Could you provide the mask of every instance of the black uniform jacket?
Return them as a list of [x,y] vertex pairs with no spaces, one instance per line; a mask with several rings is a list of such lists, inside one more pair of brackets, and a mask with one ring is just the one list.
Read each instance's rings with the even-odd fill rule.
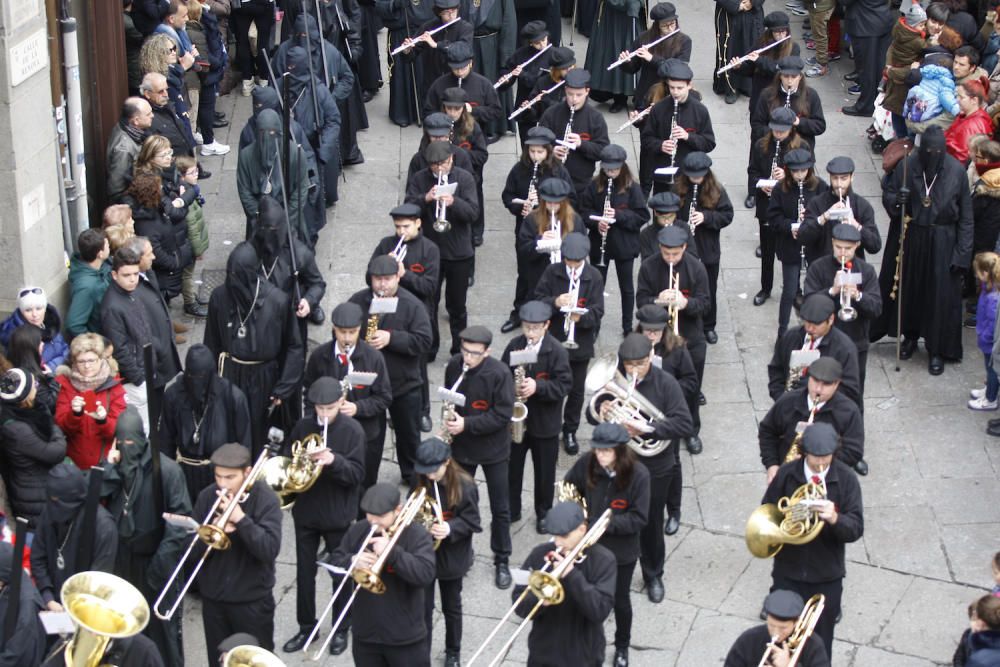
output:
[[[860,290],[860,298],[852,299],[851,304],[857,312],[857,317],[848,323],[839,318],[840,302],[839,295],[833,297],[837,305],[838,317],[834,320],[836,328],[844,332],[855,344],[859,352],[869,350],[869,333],[871,322],[881,316],[882,300],[875,268],[863,260],[857,258],[851,262],[846,263],[846,268],[852,273],[859,273],[862,277],[862,283],[856,287]],[[823,292],[828,294],[841,267],[840,262],[832,255],[827,255],[811,263],[807,272],[803,289],[806,296],[814,292]]]
[[[423,80],[416,82],[427,88],[441,75],[450,72],[450,68],[447,63],[447,51],[450,45],[458,41],[465,41],[471,49],[473,45],[474,26],[467,20],[463,19],[433,35],[437,46],[432,49],[426,42],[418,42],[409,54],[403,53],[405,59],[419,58],[418,66],[422,66],[422,74]],[[413,35],[414,37],[444,25],[440,18],[436,16],[419,27]]]
[[[586,550],[587,558],[574,566],[571,572],[560,580],[565,590],[565,598],[560,605],[540,606],[534,618],[528,641],[529,663],[541,665],[599,665],[604,657],[606,643],[604,635],[603,624],[613,608],[618,564],[613,553],[599,543]],[[545,564],[547,555],[556,549],[554,541],[535,546],[521,567],[527,570],[540,570]],[[516,610],[519,616],[525,617],[539,600],[530,592]],[[524,590],[525,586],[516,586],[511,597],[516,600]]]
[[790,108],[798,115],[798,123],[795,127],[796,131],[808,145],[811,151],[815,145],[815,138],[826,131],[826,123],[819,94],[813,88],[807,88],[807,99],[808,113],[804,115],[799,111],[801,90],[797,90],[789,96],[782,90],[780,82],[763,90],[755,105],[751,110],[750,116],[751,132],[754,139],[764,136],[768,132],[771,111],[780,106],[785,106],[790,97]]
[[[437,245],[421,233],[404,244],[407,250],[404,259],[405,272],[400,280],[400,285],[409,291],[424,303],[429,313],[434,312],[434,299],[440,276],[441,264],[440,250]],[[392,235],[380,240],[371,257],[388,254],[395,248],[399,240],[398,236]]]
[[[435,557],[432,539],[427,531],[417,523],[412,523],[399,533],[399,539],[387,557],[386,565],[380,575],[386,589],[380,596],[360,588],[351,613],[353,634],[357,641],[393,646],[408,645],[422,640],[428,635],[424,619],[424,590],[433,583],[435,578]],[[365,521],[358,521],[347,530],[339,546],[328,559],[332,564],[347,569],[372,527]]]
[[[688,300],[687,307],[679,311],[679,333],[688,341],[689,347],[704,341],[704,335],[702,318],[710,309],[710,300],[707,272],[703,263],[686,251],[681,260],[674,268],[675,273],[679,272],[679,289]],[[658,253],[641,262],[635,299],[637,308],[654,302],[661,291],[669,288],[669,266]]]
[[[650,212],[646,205],[646,199],[639,184],[634,181],[625,191],[619,192],[612,186],[611,206],[615,209],[615,223],[608,229],[605,252],[605,263],[608,259],[621,260],[634,259],[639,253],[639,232],[643,225],[650,220]],[[580,214],[589,231],[591,242],[591,263],[597,263],[601,256],[601,236],[598,228],[599,222],[590,219],[591,215],[603,215],[607,192],[607,178],[600,178],[591,182],[581,195],[580,206]]]
[[[542,69],[549,70],[552,49],[549,49],[524,68],[519,76],[511,79],[505,84],[499,87],[498,91],[507,90],[517,82],[517,89],[513,107],[518,108],[525,100],[529,98],[529,94],[543,74]],[[531,44],[527,44],[514,51],[503,65],[499,73],[502,77],[539,53]]]
[[[466,397],[465,407],[456,406],[456,413],[464,418],[464,431],[454,437],[452,445],[453,459],[467,464],[489,464],[507,460],[510,454],[510,434],[509,425],[513,410],[514,394],[512,376],[509,370],[502,362],[487,356],[480,364],[467,372],[457,390]],[[445,373],[445,386],[452,387],[462,371],[462,356],[456,353],[449,361]]]
[[[820,341],[817,347],[821,357],[832,357],[841,363],[843,370],[840,391],[861,407],[861,398],[857,348],[846,334],[834,327]],[[768,386],[769,394],[775,401],[784,392],[789,371],[789,365],[792,351],[803,347],[806,336],[805,328],[800,326],[789,330],[776,342],[772,358],[768,365]],[[808,371],[792,384],[792,388],[804,386]]]
[[[536,392],[525,401],[528,411],[526,419],[526,432],[537,438],[546,438],[557,437],[561,431],[563,400],[571,390],[572,380],[568,351],[550,334],[546,334],[542,340],[538,353],[538,360],[534,363],[525,366],[525,377],[535,379]],[[518,335],[509,341],[502,355],[502,363],[509,364],[511,352],[526,349],[526,336]],[[511,367],[512,374],[515,367]]]
[[[782,141],[778,147],[776,156],[776,141],[765,135],[756,141],[751,148],[748,167],[749,185],[754,188],[755,206],[755,216],[762,224],[769,224],[767,215],[770,197],[763,189],[755,187],[759,179],[770,179],[775,160],[777,156],[776,164],[777,168],[784,168],[784,157],[791,148],[789,146],[792,142],[788,140]],[[800,148],[808,148],[810,147],[799,139]],[[779,183],[772,190],[781,188]]]
[[[393,397],[399,397],[419,387],[422,383],[420,368],[421,357],[430,349],[432,336],[429,317],[426,309],[416,297],[404,288],[397,289],[398,303],[396,313],[379,315],[379,329],[389,331],[391,335],[389,344],[381,350],[390,377]],[[365,323],[368,317],[367,313],[372,301],[372,292],[369,288],[357,292],[350,297],[349,301],[358,304],[365,313]]]
[[650,474],[641,461],[635,464],[628,485],[620,489],[617,479],[611,477],[599,466],[598,478],[593,486],[588,485],[588,469],[594,457],[593,451],[578,459],[566,474],[565,481],[574,484],[586,500],[589,517],[594,520],[610,508],[612,512],[611,520],[599,543],[611,551],[619,564],[635,563],[639,556],[639,533],[647,522],[650,492]]
[[[758,436],[761,460],[765,468],[782,464],[796,435],[797,424],[808,421],[809,411],[806,386],[780,395],[759,425]],[[837,458],[851,467],[864,456],[864,428],[862,416],[858,407],[854,402],[838,391],[816,411],[814,423],[829,423],[840,437],[840,446],[837,451]]]
[[[587,308],[588,312],[580,317],[575,326],[575,339],[579,347],[569,351],[569,360],[574,361],[592,358],[604,311],[604,283],[598,270],[588,264],[584,264],[580,279],[577,307]],[[549,333],[561,343],[567,338],[564,325],[565,315],[553,305],[557,297],[569,291],[569,279],[564,261],[547,266],[535,289],[535,298],[552,306],[553,312]]]
[[[251,487],[247,499],[240,505],[245,515],[234,532],[228,534],[232,542],[229,549],[216,551],[208,557],[198,579],[200,591],[203,597],[210,600],[229,603],[252,602],[271,595],[275,582],[275,565],[281,546],[282,513],[277,496],[266,484],[256,483]],[[194,507],[193,516],[199,521],[203,520],[217,499],[217,485],[211,485],[200,492]],[[205,547],[200,543],[195,547],[194,555],[200,558]]]
[[[333,463],[322,467],[319,477],[310,489],[298,495],[291,510],[296,525],[325,531],[344,530],[356,517],[364,473],[365,437],[362,427],[352,418],[340,413],[327,427],[326,445],[334,455]],[[291,430],[284,444],[282,455],[291,457],[291,448],[293,443],[315,433],[322,437],[324,427],[318,424],[315,416],[301,418]]]
[[[658,75],[659,63],[668,58],[673,58],[686,62],[690,62],[693,44],[692,38],[681,31],[652,48],[651,52],[653,56],[652,60],[648,62],[641,58],[634,57],[620,67],[624,70],[632,74],[639,72],[638,80],[635,86],[634,100],[636,109],[641,110],[648,106],[647,97],[650,88],[661,81]],[[654,22],[653,28],[639,35],[632,43],[628,50],[634,51],[660,37],[659,26]]]
[[[733,222],[734,210],[727,192],[720,184],[721,194],[716,206],[710,209],[702,205],[703,196],[699,192],[699,201],[695,203],[695,209],[704,215],[704,221],[697,226],[693,238],[694,243],[688,242],[688,249],[706,265],[715,265],[721,262],[721,230]],[[691,195],[690,191],[683,199],[675,221],[674,225],[687,228],[691,206]]]
[[676,347],[667,354],[663,354],[663,348],[661,344],[654,347],[657,354],[661,355],[661,369],[676,379],[689,405],[693,399],[697,399],[700,387],[700,382],[691,355],[686,346],[682,345]]
[[[478,506],[478,488],[474,481],[469,481],[462,485],[462,498],[456,506],[442,508],[442,514],[451,531],[436,551],[436,579],[441,580],[462,579],[471,567],[474,559],[472,535],[482,531],[481,521]],[[443,504],[447,505],[447,486],[439,480],[438,485],[438,493]],[[434,482],[427,481],[428,497],[434,498]]]
[[432,226],[436,218],[436,201],[427,202],[424,197],[438,182],[437,177],[428,169],[417,172],[407,181],[405,201],[422,207],[422,228],[425,235],[439,247],[441,259],[448,260],[459,260],[472,258],[473,252],[471,226],[477,219],[479,212],[479,204],[476,184],[473,174],[458,167],[453,166],[448,176],[448,183],[458,183],[452,202],[447,208],[445,216],[451,224],[450,230],[438,233]]
[[651,222],[642,228],[639,235],[640,257],[643,261],[653,254],[658,254],[659,250],[659,245],[657,239],[658,233],[663,227],[656,222],[655,217]]
[[[709,112],[705,106],[690,93],[686,101],[676,106],[677,125],[689,133],[689,139],[678,141],[673,167],[681,167],[687,154],[698,151],[709,153],[716,147],[716,140]],[[640,133],[642,150],[647,152],[653,159],[652,169],[671,166],[671,157],[662,151],[662,143],[670,137],[672,119],[675,112],[675,101],[668,96],[655,104]]]
[[[731,648],[726,657],[723,667],[757,667],[771,639],[767,625],[760,625],[749,628],[741,634]],[[813,635],[804,645],[801,656],[797,664],[803,667],[829,667],[831,663],[826,651],[824,642],[817,636]]]
[[450,70],[433,81],[425,96],[423,106],[423,117],[432,113],[441,111],[441,100],[446,89],[454,87],[459,87],[466,91],[468,98],[468,103],[472,108],[472,115],[482,128],[503,118],[503,113],[497,92],[493,87],[493,83],[484,76],[473,71],[461,81]]
[[[581,143],[576,150],[569,151],[565,165],[572,176],[574,188],[579,195],[594,175],[595,165],[600,159],[600,152],[610,143],[607,125],[603,115],[592,106],[585,104],[582,108],[574,113],[572,131],[580,135]],[[552,130],[558,140],[565,136],[571,110],[566,103],[554,105],[543,113],[538,124]]]
[[[533,168],[522,161],[518,161],[510,170],[501,197],[503,204],[515,218],[515,239],[520,231],[523,220],[521,213],[523,205],[519,203],[514,203],[513,199],[527,199]],[[560,178],[572,184],[572,177],[566,167],[559,160],[553,160],[553,169],[549,169],[544,165],[540,165],[536,175],[536,187],[547,178]],[[576,192],[575,190],[569,194],[569,200],[574,209],[578,209]]]
[[[328,376],[340,381],[347,375],[349,366],[358,372],[373,372],[378,375],[370,386],[353,385],[346,398],[357,405],[357,411],[353,418],[361,425],[367,440],[377,437],[381,430],[385,413],[392,401],[393,396],[391,382],[385,358],[360,338],[349,359],[349,365],[342,365],[335,352],[335,341],[329,341],[320,345],[310,355],[305,372],[303,385],[306,390],[320,377]],[[313,405],[305,398],[306,414],[310,415],[314,413]]]
[[[835,458],[825,478],[826,497],[834,503],[837,509],[838,517],[836,524],[826,524],[815,539],[803,545],[785,545],[774,559],[774,573],[794,581],[816,583],[833,581],[845,577],[845,544],[860,539],[864,531],[862,496],[859,481],[853,470]],[[798,460],[783,465],[764,494],[762,503],[777,503],[779,498],[790,496],[801,486],[806,483],[803,460]]]
[[[827,219],[823,225],[819,224],[817,218],[840,199],[834,189],[829,190],[812,198],[807,205],[805,217],[799,232],[799,240],[805,248],[806,259],[810,262],[822,256],[832,254],[832,229],[838,223]],[[882,240],[875,221],[874,209],[864,198],[856,194],[852,189],[845,197],[850,203],[854,218],[861,226],[861,244],[855,255],[863,261],[866,252],[877,253],[882,247]]]
[[[792,225],[799,222],[798,203],[799,195],[797,186],[787,191],[780,182],[772,191],[770,200],[767,206],[767,220],[772,232],[776,237],[776,255],[781,263],[801,263],[801,256],[802,246],[799,239],[792,237]],[[803,187],[803,198],[806,207],[811,199],[826,192],[830,188],[823,180],[817,179],[816,188]]]
[[[565,87],[564,85],[544,95],[529,109],[517,116],[516,120],[523,131],[538,124],[539,120],[549,108],[565,103]],[[542,71],[535,82],[528,95],[524,101],[530,101],[544,91],[552,88],[557,84],[552,78],[550,72]],[[560,139],[563,134],[556,134]],[[564,130],[563,126],[560,131]]]
[[[451,150],[453,158],[453,165],[475,175],[475,170],[472,159],[471,151],[451,143]],[[420,149],[414,153],[410,160],[407,172],[407,183],[417,172],[428,168],[429,164],[422,154],[423,149],[428,143],[425,139],[420,142]]]
[[[516,239],[516,246],[517,260],[522,269],[527,268],[533,277],[540,276],[551,262],[550,253],[537,250],[537,242],[541,239],[544,232],[549,230],[551,225],[547,219],[539,232],[534,216],[529,216],[528,221],[520,226]],[[578,214],[573,213],[571,233],[587,234],[587,230],[582,219]]]

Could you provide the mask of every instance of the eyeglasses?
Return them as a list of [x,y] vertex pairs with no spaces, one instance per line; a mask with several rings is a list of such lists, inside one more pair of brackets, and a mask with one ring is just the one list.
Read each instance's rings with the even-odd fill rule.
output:
[[175,53],[177,50],[176,44],[175,46],[171,46],[169,49],[169,52]]
[[44,294],[44,290],[39,287],[26,287],[21,289],[18,293],[18,297],[19,299],[29,294],[33,294],[40,295]]
[[163,158],[168,157],[172,157],[174,153],[172,149],[168,149],[168,150],[158,152],[155,157]]

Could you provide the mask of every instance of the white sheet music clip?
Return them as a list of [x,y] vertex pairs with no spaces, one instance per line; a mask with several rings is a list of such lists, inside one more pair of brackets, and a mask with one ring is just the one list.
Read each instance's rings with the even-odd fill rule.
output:
[[445,387],[438,387],[438,397],[444,402],[452,403],[459,407],[464,407],[466,404],[466,396],[463,394],[456,391],[453,391]]
[[369,307],[369,315],[376,314],[391,314],[396,312],[398,305],[398,297],[380,297],[374,296]]
[[777,179],[759,179],[756,183],[756,189],[773,188],[777,185],[778,181]]
[[561,139],[556,139],[555,143],[568,149],[569,150],[576,150],[577,146],[573,144],[567,142]]
[[46,634],[53,635],[71,635],[75,633],[76,627],[71,618],[68,612],[40,611],[38,616],[44,627]]
[[836,284],[847,285],[858,285],[862,284],[862,274],[858,273],[847,273],[846,275],[842,272],[838,270],[835,280]]
[[579,315],[584,315],[588,313],[589,309],[585,308],[568,306],[566,307],[561,307],[560,310],[563,314],[570,315],[574,314]]
[[321,566],[332,574],[341,575],[347,575],[347,569],[332,565],[321,560],[316,561],[317,565]]
[[454,196],[458,186],[458,181],[435,186],[435,199],[443,198],[445,196]]
[[791,352],[789,367],[806,369],[811,363],[820,358],[821,354],[819,349],[806,350],[798,349]]
[[538,358],[538,351],[525,349],[525,350],[512,351],[510,354],[510,358],[509,363],[511,367],[536,363]]
[[531,573],[529,570],[516,568],[510,570],[513,586],[527,586],[529,582],[529,578]]
[[345,378],[352,386],[356,387],[360,386],[365,387],[371,386],[377,378],[378,374],[374,372],[368,372],[354,371],[347,374]]
[[673,167],[664,167],[655,169],[654,172],[655,175],[664,176],[672,176],[676,175],[680,168],[675,166]]

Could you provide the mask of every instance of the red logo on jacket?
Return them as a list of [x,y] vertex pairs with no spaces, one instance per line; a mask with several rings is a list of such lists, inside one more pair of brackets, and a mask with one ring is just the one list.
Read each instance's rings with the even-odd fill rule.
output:
[[471,150],[472,146],[471,142],[467,141],[463,141],[458,144],[458,146],[466,150]]
[[590,134],[585,132],[580,132],[582,133],[578,133],[578,135],[581,141],[589,141],[591,140],[591,136]]
[[471,405],[472,408],[478,410],[485,411],[489,409],[489,405],[487,401],[483,400],[475,400]]
[[547,380],[550,378],[550,374],[548,372],[544,371],[540,371],[535,375],[535,379],[540,380]]
[[446,521],[451,520],[455,516],[453,511],[451,510],[443,510],[442,513],[442,518]]
[[610,507],[615,510],[623,510],[627,509],[628,505],[628,501],[624,499],[613,499],[610,503]]
[[580,308],[585,308],[586,306],[586,301],[587,301],[585,297],[580,297],[579,299],[578,297],[577,307]]
[[413,263],[415,264],[410,265],[409,269],[411,272],[421,274],[425,272],[425,268],[422,264],[418,263]]

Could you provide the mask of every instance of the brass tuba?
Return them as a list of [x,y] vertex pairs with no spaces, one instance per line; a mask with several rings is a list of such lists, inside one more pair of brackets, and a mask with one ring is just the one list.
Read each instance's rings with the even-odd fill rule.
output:
[[280,456],[271,457],[264,465],[263,474],[267,484],[278,496],[282,509],[290,509],[294,504],[298,495],[307,491],[316,483],[322,471],[322,466],[311,458],[311,454],[326,447],[324,439],[320,434],[313,433],[300,440],[294,441],[292,445],[292,457]]
[[799,545],[809,543],[819,535],[824,524],[812,506],[812,502],[825,499],[825,492],[821,486],[812,482],[801,485],[790,497],[781,497],[777,504],[767,503],[757,508],[748,519],[745,531],[745,540],[749,550],[756,558],[772,558],[787,544]]
[[[598,401],[603,397],[607,397],[612,404],[610,417],[606,420],[615,423],[636,420],[650,424],[654,421],[665,419],[664,414],[646,398],[636,391],[632,383],[617,370],[617,357],[605,357],[597,361],[586,376],[585,385],[586,390],[594,392],[588,407],[589,415],[599,422],[605,421],[601,416],[597,408]],[[670,440],[657,440],[635,436],[627,443],[640,456],[654,456],[665,450],[670,444]]]
[[522,443],[526,432],[526,418],[528,415],[528,408],[522,395],[521,388],[526,377],[526,373],[524,365],[518,365],[514,371],[514,377],[515,399],[511,420],[510,428],[512,441],[515,443]]
[[103,658],[112,640],[129,637],[140,633],[149,622],[149,607],[141,592],[124,579],[108,573],[97,571],[86,571],[75,574],[65,581],[61,589],[61,603],[78,629],[65,648],[64,653],[66,667],[97,667],[103,664]]
[[[791,651],[791,657],[786,667],[795,667],[800,659],[805,643],[812,634],[818,621],[822,614],[825,606],[825,596],[821,594],[815,594],[807,601],[789,636],[785,639],[785,643]],[[770,656],[776,645],[773,639],[768,645],[757,667],[765,667],[770,664]]]
[[228,651],[225,660],[222,664],[222,667],[286,667],[286,664],[274,654],[267,650],[253,645],[240,645]]

